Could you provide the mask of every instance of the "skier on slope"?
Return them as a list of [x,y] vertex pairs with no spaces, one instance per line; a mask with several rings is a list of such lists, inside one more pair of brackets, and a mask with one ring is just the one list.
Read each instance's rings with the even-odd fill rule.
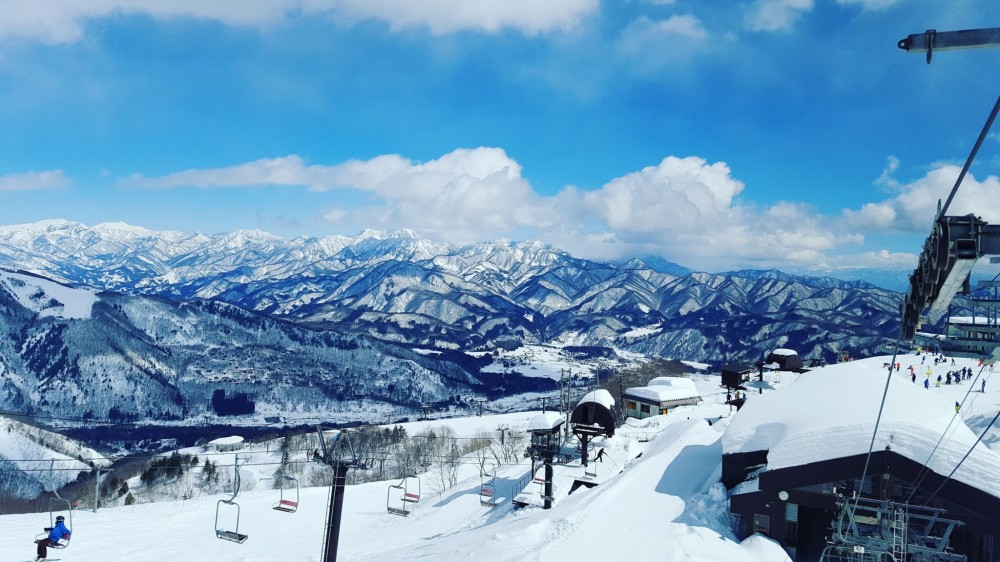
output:
[[47,527],[43,529],[49,533],[41,538],[36,540],[37,548],[37,557],[34,562],[44,561],[47,556],[47,548],[51,546],[56,547],[60,545],[59,541],[64,539],[68,540],[71,535],[71,531],[65,526],[64,517],[60,515],[56,517],[56,523],[54,527]]

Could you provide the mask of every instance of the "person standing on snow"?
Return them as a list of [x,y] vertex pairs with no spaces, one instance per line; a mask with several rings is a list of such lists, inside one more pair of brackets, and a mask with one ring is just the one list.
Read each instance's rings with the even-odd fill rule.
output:
[[981,393],[985,393],[985,387],[986,381],[984,378],[981,382]]
[[925,378],[924,385],[925,389],[929,389],[929,378],[927,378],[926,380]]
[[71,535],[71,531],[64,525],[64,517],[60,515],[56,517],[56,523],[54,527],[46,527],[44,530],[50,533],[43,538],[36,540],[37,548],[37,556],[35,562],[46,560],[47,555],[47,548],[51,546],[54,547],[59,546],[59,541],[64,539],[68,540]]

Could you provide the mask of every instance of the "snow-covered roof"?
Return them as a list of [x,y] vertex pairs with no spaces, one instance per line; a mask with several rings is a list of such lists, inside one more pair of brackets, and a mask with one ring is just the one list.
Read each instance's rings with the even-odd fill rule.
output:
[[657,377],[651,380],[650,380],[647,386],[667,386],[680,389],[689,389],[693,392],[697,393],[694,381],[685,377]]
[[245,440],[242,436],[229,436],[215,439],[209,442],[210,444],[217,445],[229,445],[241,443]]
[[610,392],[604,389],[597,389],[599,390],[592,391],[583,396],[578,403],[578,406],[585,403],[591,402],[595,402],[610,410],[615,405],[615,401]]
[[541,431],[553,429],[564,423],[563,419],[558,413],[552,412],[548,412],[531,417],[529,421],[528,426],[528,431]]
[[625,392],[626,396],[659,403],[677,400],[696,398],[700,396],[692,381],[688,379],[682,379],[692,383],[690,386],[684,385],[669,385],[659,384],[642,387],[628,388]]
[[798,355],[796,351],[789,349],[779,348],[772,351],[771,354],[775,355],[788,356],[794,356]]
[[[733,418],[722,440],[725,454],[767,450],[767,469],[772,470],[867,453],[885,384],[886,372],[880,365],[889,358],[881,357],[823,367],[803,374],[791,384],[777,391],[752,397]],[[908,377],[893,374],[874,446],[876,451],[887,448],[920,464],[926,463],[943,433],[948,434],[928,464],[935,473],[948,475],[978,438],[961,420],[956,420],[954,404],[939,397],[934,390],[912,383]],[[1000,456],[979,442],[953,477],[1000,498],[1000,482],[995,477]]]

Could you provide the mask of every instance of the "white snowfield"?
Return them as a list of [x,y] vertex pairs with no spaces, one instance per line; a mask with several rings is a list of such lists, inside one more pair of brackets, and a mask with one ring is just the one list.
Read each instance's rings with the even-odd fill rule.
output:
[[[833,365],[805,373],[780,391],[753,397],[733,418],[723,438],[725,453],[768,450],[768,469],[778,469],[868,452],[888,372],[882,365],[891,361],[890,355]],[[980,395],[981,380],[935,387],[936,377],[962,367],[975,366],[975,362],[962,358],[955,367],[948,362],[935,365],[929,358],[924,365],[912,354],[897,357],[903,372],[893,372],[874,447],[876,451],[888,448],[921,464],[930,459],[930,469],[947,476],[978,439],[956,412],[954,403],[966,401],[966,413]],[[1000,497],[1000,482],[997,478],[1000,455],[980,442],[955,474],[954,478]],[[929,366],[931,370],[929,389],[923,387]],[[917,381],[913,383],[908,365],[914,365]]]
[[[772,468],[867,448],[870,432],[887,373],[881,367],[890,357],[879,357],[833,366],[800,375],[787,372],[767,373],[763,394],[749,393],[742,412],[732,416],[716,376],[691,375],[704,400],[700,405],[674,408],[669,415],[631,421],[603,443],[607,459],[595,464],[601,485],[569,494],[565,486],[557,486],[552,510],[531,506],[515,511],[508,496],[493,510],[480,504],[481,479],[475,458],[463,459],[457,485],[437,492],[434,473],[421,474],[422,497],[407,518],[386,513],[388,481],[346,486],[338,557],[342,561],[454,561],[501,562],[623,559],[680,562],[783,562],[790,559],[778,545],[758,535],[739,543],[730,530],[726,492],[720,483],[722,447],[732,451],[770,447]],[[230,495],[204,495],[188,501],[164,501],[73,513],[74,536],[68,549],[50,555],[65,562],[148,562],[170,560],[225,562],[320,561],[328,488],[303,488],[297,513],[284,513],[271,509],[280,496],[261,479],[275,466],[253,467],[251,462],[246,470],[258,470],[256,489],[241,491],[239,532],[250,536],[242,546],[215,538],[216,503]],[[918,455],[928,452],[929,435],[946,427],[957,400],[963,403],[962,416],[980,432],[1000,408],[1000,384],[988,384],[987,393],[969,393],[970,382],[927,389],[911,382],[907,366],[923,367],[918,356],[900,356],[904,373],[894,374],[882,432],[876,445]],[[33,559],[33,537],[49,524],[47,513],[0,516],[0,561]],[[445,424],[459,437],[507,425],[511,431],[525,431],[535,412],[417,422],[406,426],[410,435]],[[510,484],[530,474],[528,459],[496,469],[495,495],[509,496]],[[955,437],[935,471],[955,460],[953,446],[971,445],[969,428],[953,424]],[[983,447],[965,463],[996,462],[997,455]],[[997,463],[975,482],[991,492]],[[976,363],[960,359],[957,366],[932,365],[933,375]],[[576,460],[558,468],[560,474],[584,470]],[[232,466],[232,455],[213,456],[221,469]],[[995,447],[1000,441],[992,433],[986,441]],[[252,444],[239,455],[254,454]]]
[[[705,419],[728,415],[730,409],[714,397],[697,407],[676,408],[670,415],[632,421],[604,443],[608,457],[596,469],[608,478],[593,489],[559,490],[551,511],[531,506],[515,510],[507,497],[494,509],[480,505],[481,479],[474,459],[462,465],[458,486],[436,493],[433,474],[422,474],[422,496],[407,518],[386,513],[388,481],[346,487],[338,560],[345,561],[449,560],[506,561],[557,561],[628,556],[646,560],[758,562],[789,560],[782,549],[768,539],[756,536],[739,543],[729,529],[725,489],[718,483],[721,469],[721,431],[725,423],[706,424]],[[156,502],[73,513],[74,535],[69,548],[49,554],[66,562],[134,562],[184,560],[221,562],[320,561],[328,488],[303,488],[297,513],[273,511],[279,493],[260,485],[236,498],[241,510],[239,532],[250,536],[243,545],[216,539],[214,529],[217,502],[229,495],[202,496],[191,500]],[[0,516],[0,560],[31,560],[34,552],[33,538],[48,522],[48,513]],[[504,424],[525,432],[534,413],[422,422],[406,427],[410,434],[445,423],[461,436]],[[510,484],[531,472],[528,459],[497,469],[496,494],[507,495]],[[705,395],[717,391],[718,378],[697,377]],[[577,461],[561,468],[583,472]],[[215,457],[224,468],[227,456]]]
[[0,269],[0,286],[12,294],[26,308],[37,312],[41,315],[67,319],[90,319],[92,306],[98,299],[94,290],[72,288],[50,280]]

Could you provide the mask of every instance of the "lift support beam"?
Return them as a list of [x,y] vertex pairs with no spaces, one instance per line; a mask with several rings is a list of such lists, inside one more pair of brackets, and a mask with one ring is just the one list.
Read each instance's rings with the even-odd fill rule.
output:
[[898,47],[910,53],[927,52],[927,62],[931,63],[932,52],[982,47],[1000,46],[1000,28],[980,29],[940,32],[932,29],[922,33],[912,34],[898,42]]

